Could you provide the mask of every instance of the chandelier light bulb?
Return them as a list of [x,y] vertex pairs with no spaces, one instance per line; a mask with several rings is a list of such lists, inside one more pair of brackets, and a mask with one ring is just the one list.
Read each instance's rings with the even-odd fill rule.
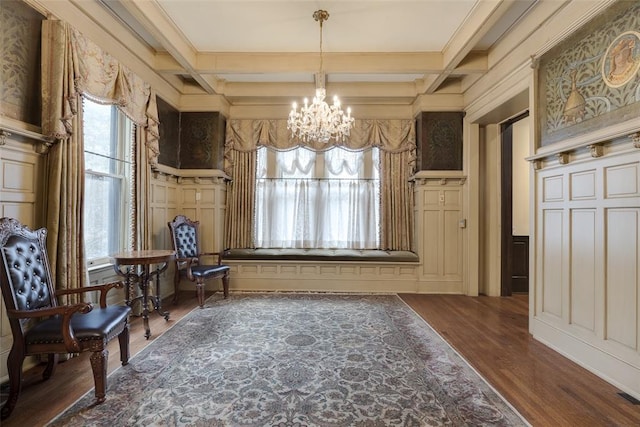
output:
[[297,138],[304,142],[312,142],[316,141],[327,143],[331,140],[338,142],[344,142],[349,136],[354,120],[351,116],[351,108],[347,108],[347,114],[342,110],[338,95],[333,96],[333,105],[329,106],[324,100],[326,96],[326,91],[324,87],[324,75],[322,67],[323,62],[322,39],[322,24],[330,17],[326,10],[319,10],[313,13],[314,19],[320,23],[320,71],[316,77],[316,91],[311,104],[308,104],[308,99],[304,97],[304,106],[298,111],[295,101],[287,122],[287,127],[291,132],[292,138]]

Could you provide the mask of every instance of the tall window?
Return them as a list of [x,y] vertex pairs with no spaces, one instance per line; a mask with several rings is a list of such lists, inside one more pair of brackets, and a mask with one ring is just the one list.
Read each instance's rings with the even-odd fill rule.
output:
[[87,260],[90,266],[107,262],[110,254],[128,249],[131,223],[132,165],[132,150],[135,124],[113,105],[102,105],[84,98],[83,103],[84,159],[85,163],[84,234]]
[[379,247],[380,197],[380,188],[378,167],[379,157],[377,149],[355,152],[336,147],[324,152],[315,152],[301,147],[290,151],[274,151],[263,147],[258,150],[254,239],[257,247],[270,248],[338,248],[371,249]]

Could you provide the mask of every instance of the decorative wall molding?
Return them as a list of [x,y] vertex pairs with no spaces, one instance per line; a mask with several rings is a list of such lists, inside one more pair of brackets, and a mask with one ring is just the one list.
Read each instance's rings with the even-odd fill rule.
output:
[[158,164],[158,168],[152,172],[155,179],[161,179],[161,177],[174,178],[178,184],[189,183],[199,184],[214,183],[226,183],[232,179],[221,170],[215,169],[177,169],[166,165]]
[[457,185],[461,186],[465,184],[467,177],[462,171],[420,171],[410,178],[417,185],[426,185],[428,184],[445,186],[446,185]]
[[557,153],[556,156],[557,159],[560,164],[564,165],[568,164],[570,160],[570,156],[569,153],[565,152],[561,153]]
[[637,132],[630,135],[629,136],[629,137],[632,141],[635,148],[640,148],[640,132]]
[[7,141],[7,138],[11,137],[16,140],[16,136],[23,137],[36,144],[36,151],[41,154],[46,154],[53,143],[52,139],[45,136],[40,132],[40,128],[20,121],[0,116],[0,145],[5,145]]
[[6,141],[9,136],[13,135],[9,132],[3,129],[0,129],[0,146],[6,145]]
[[604,154],[604,143],[600,143],[596,144],[593,144],[586,147],[588,147],[590,151],[591,157],[595,158],[602,157]]
[[538,159],[542,159],[548,157],[552,157],[557,153],[573,151],[591,145],[613,140],[619,138],[631,137],[636,134],[640,133],[640,123],[636,120],[630,120],[614,125],[604,127],[593,132],[566,139],[565,141],[552,144],[542,147],[536,150],[536,154],[527,158],[530,161]]

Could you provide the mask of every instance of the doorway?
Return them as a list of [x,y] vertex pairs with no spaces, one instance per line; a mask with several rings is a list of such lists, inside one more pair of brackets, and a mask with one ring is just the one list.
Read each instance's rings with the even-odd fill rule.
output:
[[501,296],[509,296],[515,293],[528,293],[529,287],[529,238],[528,215],[529,186],[528,181],[529,167],[524,160],[529,144],[528,119],[529,113],[525,112],[501,124],[501,225]]

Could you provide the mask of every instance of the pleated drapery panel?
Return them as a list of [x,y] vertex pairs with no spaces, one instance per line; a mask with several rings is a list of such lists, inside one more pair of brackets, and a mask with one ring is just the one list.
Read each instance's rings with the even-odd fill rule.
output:
[[233,166],[227,174],[232,178],[227,189],[227,206],[225,220],[225,248],[251,248],[255,247],[253,236],[253,219],[255,208],[256,159],[256,150],[252,151],[233,151],[229,153],[229,161]]
[[[139,168],[153,168],[157,166],[158,148],[158,117],[155,96],[149,85],[68,24],[58,20],[45,20],[42,24],[42,133],[53,140],[49,153],[47,173],[48,193],[46,221],[49,255],[57,254],[50,262],[58,288],[74,288],[82,286],[86,280],[86,263],[83,242],[84,149],[82,138],[81,95],[104,104],[116,104],[137,126],[137,132],[144,133],[137,138],[138,151],[146,151],[137,157]],[[144,180],[142,175],[136,173],[136,203],[143,204],[148,196],[148,180]],[[137,221],[138,231],[148,235],[144,208]],[[146,248],[149,237],[139,236],[138,249]],[[149,171],[140,171],[148,176]]]

